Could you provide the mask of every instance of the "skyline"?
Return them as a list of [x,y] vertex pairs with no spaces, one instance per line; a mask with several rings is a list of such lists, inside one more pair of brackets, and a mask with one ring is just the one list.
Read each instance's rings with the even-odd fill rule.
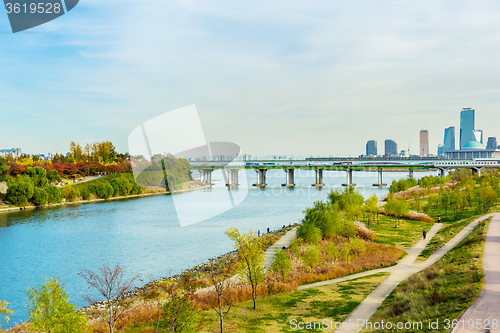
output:
[[71,141],[84,143],[108,140],[114,143],[118,151],[126,151],[128,134],[138,125],[161,114],[188,105],[197,105],[207,141],[228,141],[240,145],[243,153],[255,155],[346,156],[363,154],[367,140],[393,139],[402,149],[417,153],[419,145],[419,129],[428,129],[430,152],[435,153],[447,127],[459,128],[458,110],[472,106],[478,114],[476,127],[484,130],[484,137],[500,137],[495,128],[500,118],[498,111],[500,104],[498,75],[500,71],[499,23],[500,5],[491,0],[479,3],[429,2],[410,4],[365,2],[360,3],[296,2],[254,3],[186,2],[164,3],[157,1],[144,4],[110,1],[105,3],[89,0],[57,20],[25,32],[11,34],[6,13],[0,15],[0,97],[3,128],[0,135],[0,149],[21,147],[27,153],[67,152]]

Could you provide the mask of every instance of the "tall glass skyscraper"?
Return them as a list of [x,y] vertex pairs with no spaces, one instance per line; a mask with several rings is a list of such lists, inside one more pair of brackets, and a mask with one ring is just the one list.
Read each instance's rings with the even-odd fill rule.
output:
[[385,140],[385,154],[388,155],[397,155],[398,151],[398,146],[396,142],[388,139],[389,140]]
[[460,115],[460,149],[462,149],[467,143],[473,141],[477,141],[474,134],[475,124],[475,110],[470,108],[463,108]]
[[366,155],[370,155],[377,156],[377,141],[373,140],[369,140],[366,145]]
[[455,150],[455,127],[453,126],[445,129],[444,138],[444,150]]

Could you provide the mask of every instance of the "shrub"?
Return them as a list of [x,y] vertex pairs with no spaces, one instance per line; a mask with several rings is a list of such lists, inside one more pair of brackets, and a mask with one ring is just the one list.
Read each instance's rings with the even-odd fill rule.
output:
[[297,237],[302,239],[307,242],[313,244],[317,244],[322,238],[322,233],[320,229],[314,226],[314,224],[309,222],[306,222],[301,224],[298,228],[297,233]]
[[23,182],[17,182],[8,187],[6,195],[6,200],[14,205],[23,206],[27,206],[28,200],[32,198],[34,191],[34,187],[32,184]]
[[273,272],[279,273],[282,277],[283,281],[285,281],[287,277],[288,273],[292,268],[292,264],[290,259],[289,259],[286,251],[284,250],[280,250],[275,253],[274,257],[274,261],[272,264],[271,268]]
[[371,241],[375,240],[376,236],[375,233],[367,228],[364,223],[357,221],[355,221],[354,224],[359,237],[363,238],[363,239]]
[[355,255],[356,259],[357,259],[359,254],[365,251],[366,249],[365,243],[359,239],[355,238],[350,241],[350,245],[351,251],[353,251]]
[[128,194],[125,192],[127,192],[126,188],[122,179],[118,178],[114,178],[116,179],[112,179],[109,184],[112,186],[113,190],[113,195],[115,196],[124,195]]
[[104,183],[96,186],[95,190],[95,194],[100,198],[103,199],[107,199],[113,195],[114,191],[113,187],[109,184],[108,183]]
[[318,265],[320,261],[319,251],[315,246],[307,249],[305,254],[303,258],[304,262],[310,267],[312,268]]
[[351,248],[350,243],[345,242],[342,246],[344,257],[345,262],[350,263],[350,252]]
[[91,196],[91,193],[89,189],[87,188],[85,188],[80,191],[80,194],[83,200],[89,200]]
[[48,203],[59,203],[61,202],[63,197],[60,190],[56,187],[52,185],[50,186],[48,186],[44,189],[48,196]]
[[345,219],[342,219],[338,221],[338,222],[335,226],[335,234],[338,236],[349,238],[355,237],[358,234],[354,223]]
[[336,261],[339,259],[340,255],[339,249],[335,243],[331,243],[327,245],[326,250],[328,254],[330,259]]
[[32,202],[37,206],[44,206],[47,204],[48,200],[48,196],[47,192],[40,188],[36,187],[34,189],[34,193],[32,198]]
[[71,202],[77,199],[80,195],[79,191],[77,189],[70,185],[66,185],[63,189],[62,192],[62,196],[67,200],[65,201]]
[[291,243],[289,247],[289,248],[296,257],[299,257],[300,248],[301,244],[301,239],[293,239]]

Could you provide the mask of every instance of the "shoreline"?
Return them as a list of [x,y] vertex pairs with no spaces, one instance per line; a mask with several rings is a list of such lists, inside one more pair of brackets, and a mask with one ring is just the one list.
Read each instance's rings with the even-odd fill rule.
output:
[[[42,207],[34,206],[14,207],[0,208],[0,213],[14,212],[19,211],[26,210],[47,209],[64,206],[77,205],[102,202],[107,202],[117,200],[133,199],[161,195],[171,195],[170,191],[163,190],[163,191],[124,196],[111,197],[107,199],[99,199],[81,200],[69,202],[64,202],[52,204],[48,204]],[[175,193],[184,193],[207,188],[211,185],[206,185],[201,186],[201,185],[190,188],[185,188]]]

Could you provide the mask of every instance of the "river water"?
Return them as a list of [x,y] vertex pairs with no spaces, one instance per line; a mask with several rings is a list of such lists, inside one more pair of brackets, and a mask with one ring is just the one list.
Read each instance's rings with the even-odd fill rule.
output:
[[[283,170],[270,170],[267,174],[268,187],[264,189],[252,187],[251,183],[256,181],[254,170],[247,170],[247,181],[237,191],[247,194],[243,201],[232,209],[199,223],[181,227],[179,221],[172,196],[164,195],[125,200],[5,213],[0,213],[0,300],[8,300],[16,314],[4,329],[27,319],[27,312],[24,306],[27,298],[25,294],[26,289],[44,281],[44,277],[56,277],[65,285],[71,301],[79,306],[86,306],[82,296],[89,293],[86,283],[77,273],[86,269],[95,270],[107,263],[111,266],[119,263],[125,266],[129,277],[138,274],[146,281],[179,273],[233,249],[231,241],[223,234],[232,225],[242,231],[249,229],[264,231],[268,227],[272,230],[300,221],[303,210],[317,200],[325,200],[329,191],[334,188],[341,189],[341,184],[346,182],[346,173],[341,171],[326,171],[324,175],[325,188],[320,189],[310,186],[314,181],[314,171],[297,171],[295,181],[297,185],[294,189],[286,189],[280,185],[286,181]],[[356,172],[353,177],[358,189],[366,198],[374,193],[379,197],[387,194],[387,188],[375,188],[371,185],[377,182],[377,172]],[[180,194],[185,202],[195,197],[212,196],[214,191],[224,191],[221,177],[214,175],[213,180],[218,186],[211,190],[201,190]],[[390,184],[392,180],[408,177],[406,172],[384,172],[384,182]],[[193,205],[190,215],[204,214],[204,209],[198,205]],[[416,178],[435,173],[415,172]],[[240,175],[240,183],[246,180]]]

